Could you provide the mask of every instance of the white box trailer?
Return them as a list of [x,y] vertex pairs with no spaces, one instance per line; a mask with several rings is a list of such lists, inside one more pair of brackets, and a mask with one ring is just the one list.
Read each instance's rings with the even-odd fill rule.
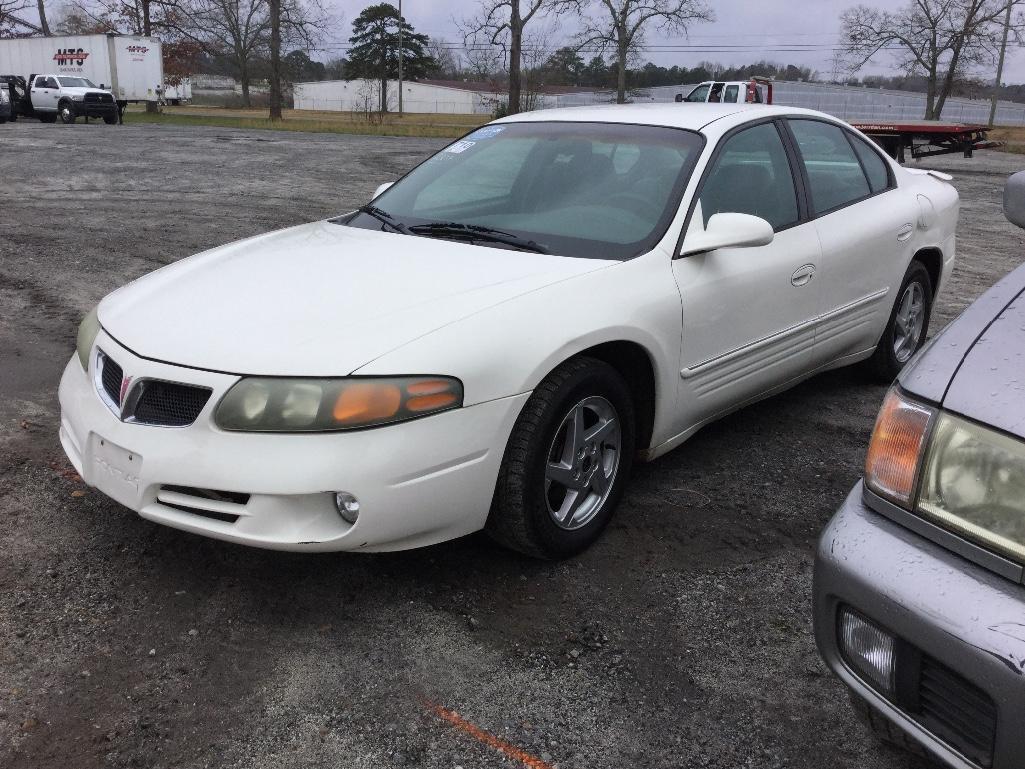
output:
[[0,39],[0,75],[18,75],[28,80],[31,75],[42,74],[71,75],[87,78],[97,85],[111,90],[119,102],[157,101],[163,82],[162,44],[158,38],[126,35],[99,34],[28,38]]
[[193,97],[192,90],[192,84],[190,78],[184,77],[179,83],[172,85],[167,83],[163,87],[163,99],[164,103],[174,106],[191,102]]

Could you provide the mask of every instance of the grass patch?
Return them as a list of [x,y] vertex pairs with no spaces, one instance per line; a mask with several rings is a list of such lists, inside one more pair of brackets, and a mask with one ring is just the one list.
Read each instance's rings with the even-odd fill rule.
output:
[[[299,116],[293,111],[281,121],[271,121],[267,117],[245,114],[218,114],[213,110],[200,114],[166,110],[156,114],[139,111],[126,111],[124,118],[126,124],[149,124],[222,127],[255,130],[269,130],[299,132],[350,134],[389,136],[439,138],[454,138],[462,135],[473,127],[487,121],[478,118],[472,122],[460,122],[445,123],[426,121],[409,122],[405,119],[387,119],[378,126],[340,113],[338,117],[324,116],[317,112],[312,116]],[[477,116],[444,116],[460,118]]]

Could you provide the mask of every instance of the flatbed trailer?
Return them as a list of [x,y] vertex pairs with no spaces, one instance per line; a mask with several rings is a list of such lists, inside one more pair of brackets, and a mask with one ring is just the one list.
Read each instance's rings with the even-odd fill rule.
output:
[[908,154],[914,159],[944,154],[963,153],[964,157],[970,158],[975,150],[1001,147],[1004,143],[987,140],[988,126],[937,122],[933,121],[891,122],[849,121],[851,125],[872,139],[888,154],[899,162],[904,163]]

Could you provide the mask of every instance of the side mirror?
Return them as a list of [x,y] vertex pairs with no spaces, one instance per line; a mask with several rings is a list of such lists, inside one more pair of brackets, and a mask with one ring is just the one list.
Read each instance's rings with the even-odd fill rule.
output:
[[1004,215],[1012,224],[1025,229],[1025,171],[1020,171],[1010,176],[1005,184],[1003,201]]
[[377,187],[371,199],[372,200],[377,198],[382,194],[394,184],[394,182],[389,182],[381,184]]
[[770,223],[762,218],[742,213],[720,213],[712,216],[704,230],[696,232],[685,239],[680,255],[684,256],[697,253],[707,252],[723,248],[737,248],[769,245],[774,240],[774,232]]

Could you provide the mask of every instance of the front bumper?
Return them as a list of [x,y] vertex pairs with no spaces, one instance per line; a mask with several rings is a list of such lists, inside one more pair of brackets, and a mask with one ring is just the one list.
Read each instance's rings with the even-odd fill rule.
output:
[[[968,759],[954,744],[955,739],[941,739],[927,718],[884,697],[864,681],[843,659],[838,643],[837,620],[840,608],[847,605],[978,689],[990,698],[996,710],[990,765],[995,769],[1020,769],[1025,751],[1025,730],[1020,729],[1020,715],[1025,709],[1025,587],[972,563],[867,508],[863,501],[863,485],[859,483],[823,532],[817,552],[814,579],[814,619],[817,644],[826,663],[855,694],[948,766],[966,769],[986,764]],[[950,703],[955,720],[969,717],[968,730],[977,728],[960,702]]]
[[[130,375],[210,387],[214,392],[194,424],[183,428],[159,427],[122,422],[100,398],[94,384],[95,353],[86,373],[75,355],[67,365],[59,389],[61,416],[60,438],[65,451],[84,481],[151,521],[227,541],[266,548],[297,551],[394,550],[425,546],[483,529],[489,511],[501,459],[514,422],[529,392],[382,428],[342,433],[298,434],[237,433],[220,430],[212,421],[212,412],[226,390],[238,380],[237,376],[190,369],[139,358],[101,331],[96,343]],[[357,523],[349,525],[335,512],[333,491],[347,491],[359,498],[361,509]],[[187,489],[224,492],[232,501],[213,502],[189,495]],[[248,495],[241,505],[237,495]]]

